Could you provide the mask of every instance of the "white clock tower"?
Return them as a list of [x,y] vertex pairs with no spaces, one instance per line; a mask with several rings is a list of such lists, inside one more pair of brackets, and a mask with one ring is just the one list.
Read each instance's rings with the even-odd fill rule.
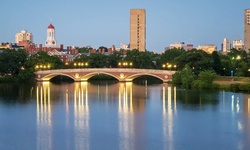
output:
[[55,28],[52,24],[51,22],[47,29],[47,39],[45,43],[45,46],[48,47],[56,47],[55,32]]

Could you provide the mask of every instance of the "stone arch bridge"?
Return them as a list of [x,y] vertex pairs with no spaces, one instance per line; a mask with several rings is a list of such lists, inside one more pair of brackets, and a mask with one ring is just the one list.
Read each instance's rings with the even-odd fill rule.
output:
[[121,82],[129,82],[136,78],[140,76],[146,75],[155,77],[163,81],[163,82],[167,82],[172,80],[172,75],[176,72],[174,71],[165,70],[145,69],[124,68],[83,68],[79,69],[66,69],[48,70],[44,70],[36,71],[35,73],[37,82],[38,81],[48,81],[52,78],[59,75],[64,76],[71,78],[76,82],[83,82],[94,76],[99,74],[103,74],[111,76],[115,78]]

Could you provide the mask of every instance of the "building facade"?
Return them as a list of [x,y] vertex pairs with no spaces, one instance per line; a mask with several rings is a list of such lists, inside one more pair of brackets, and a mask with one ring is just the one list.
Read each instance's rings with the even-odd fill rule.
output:
[[186,46],[185,42],[176,42],[178,43],[170,44],[170,47],[168,48],[172,49],[176,48],[177,49],[185,49],[186,50],[187,49]]
[[244,12],[244,49],[249,53],[250,51],[247,50],[250,50],[250,9],[246,9]]
[[57,47],[57,42],[55,38],[55,27],[51,24],[50,24],[47,29],[47,40],[45,42],[45,46],[48,47]]
[[189,51],[187,50],[192,50],[194,48],[193,45],[194,44],[185,44],[185,42],[177,42],[173,44],[168,45],[170,46],[168,47],[166,47],[165,50],[174,49],[183,49]]
[[140,51],[145,51],[146,49],[146,10],[144,9],[131,9],[130,12],[130,50],[137,49]]
[[231,47],[230,40],[226,38],[224,38],[222,46],[222,53],[226,54],[226,53],[230,52]]
[[205,45],[199,45],[197,48],[197,50],[202,50],[209,54],[211,54],[215,51],[217,51],[217,49],[216,45],[212,44],[209,44]]
[[245,49],[244,48],[244,44],[242,40],[238,39],[237,40],[233,40],[233,44],[232,42],[233,45],[232,45],[234,49],[241,50]]
[[27,32],[27,30],[22,30],[20,33],[16,33],[15,38],[15,42],[18,43],[22,41],[26,41],[26,40],[30,42],[33,42],[33,37],[32,33]]

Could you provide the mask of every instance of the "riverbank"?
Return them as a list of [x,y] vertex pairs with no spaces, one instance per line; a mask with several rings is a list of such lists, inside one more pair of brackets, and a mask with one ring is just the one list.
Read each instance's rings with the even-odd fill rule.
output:
[[214,83],[216,83],[220,85],[224,85],[239,84],[250,84],[250,78],[248,77],[237,77],[221,76],[217,76],[215,80],[214,79]]
[[248,92],[249,94],[250,90],[250,78],[248,77],[237,77],[221,76],[217,76],[215,80],[214,79],[214,83],[218,84],[220,89],[221,89],[237,92]]

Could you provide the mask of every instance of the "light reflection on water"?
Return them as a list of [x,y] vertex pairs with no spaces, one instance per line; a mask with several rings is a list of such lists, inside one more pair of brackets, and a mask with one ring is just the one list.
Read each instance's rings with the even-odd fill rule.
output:
[[50,86],[48,82],[45,82],[41,84],[43,85],[38,85],[36,89],[37,89],[37,131],[37,149],[39,150],[48,149],[46,150],[51,150],[52,148],[52,121],[51,117],[52,113],[51,109],[50,92]]
[[[163,94],[162,99],[163,115],[162,120],[163,118],[163,134],[164,146],[163,144],[164,149],[166,149],[173,150],[174,148],[173,144],[174,140],[173,130],[174,124],[173,119],[173,115],[175,115],[177,109],[176,106],[176,88],[175,86],[172,91],[172,88],[172,87],[163,86],[162,90]],[[172,93],[174,94],[172,97]],[[172,103],[173,100],[173,105]],[[167,100],[166,98],[167,96]]]
[[90,131],[89,130],[89,114],[88,97],[88,93],[87,82],[80,82],[82,83],[77,83],[75,84],[74,97],[74,133],[75,145],[75,149],[81,149],[88,150],[89,148]]
[[[137,85],[130,82],[125,83],[107,84],[95,84],[84,82],[69,84],[56,85],[48,82],[42,82],[31,88],[36,92],[34,100],[35,108],[35,112],[29,112],[35,114],[36,132],[35,142],[37,146],[33,149],[92,149],[118,149],[122,150],[145,149],[168,149],[168,150],[181,149],[245,149],[249,147],[250,135],[250,95],[246,94],[220,91],[222,92],[210,92],[186,90],[165,84],[155,85],[151,86],[147,85]],[[0,126],[3,129],[0,133],[3,133],[5,129],[4,123],[1,119],[5,114],[9,114],[0,109]],[[99,129],[103,123],[98,120],[106,121],[105,120],[111,121],[104,125],[112,126]],[[0,108],[4,108],[6,102],[2,100],[2,95],[0,92]],[[6,149],[1,145],[4,138],[0,135],[0,149]],[[96,131],[108,130],[100,134]],[[195,137],[188,137],[194,133]],[[112,142],[105,140],[110,138]],[[32,123],[27,122],[27,126]],[[18,113],[19,109],[14,110]],[[108,118],[99,118],[100,116]],[[107,117],[112,115],[111,119]],[[103,135],[108,137],[99,137]]]

